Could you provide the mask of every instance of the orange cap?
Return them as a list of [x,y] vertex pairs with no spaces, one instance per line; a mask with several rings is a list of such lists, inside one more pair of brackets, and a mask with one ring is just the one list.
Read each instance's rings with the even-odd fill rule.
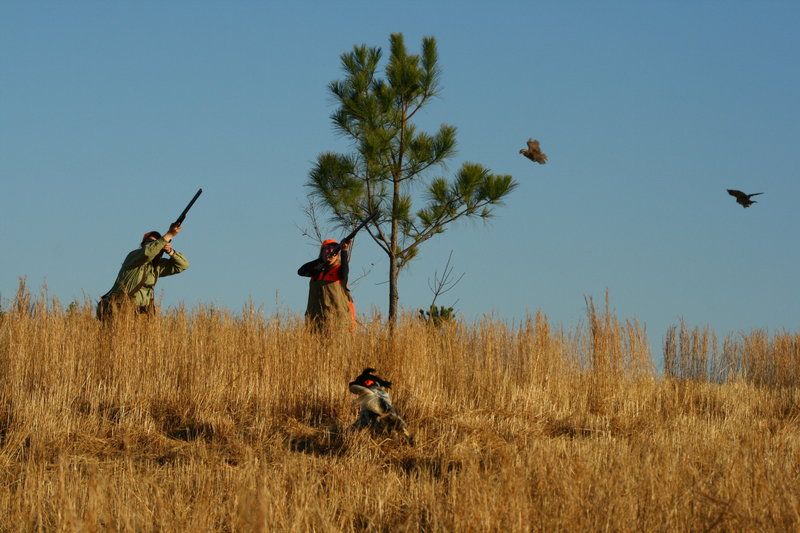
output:
[[143,244],[147,241],[152,237],[154,237],[157,241],[157,239],[161,238],[161,234],[157,231],[151,231],[144,234],[141,242]]

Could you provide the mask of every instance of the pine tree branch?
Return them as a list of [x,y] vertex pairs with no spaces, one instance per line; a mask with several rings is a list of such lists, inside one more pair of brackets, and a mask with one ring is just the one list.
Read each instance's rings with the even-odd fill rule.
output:
[[470,207],[466,207],[460,211],[448,217],[441,216],[418,236],[415,239],[413,243],[402,251],[401,254],[404,254],[410,250],[417,247],[421,244],[440,232],[443,227],[463,216],[470,216],[476,211],[489,205],[497,204],[497,200],[487,200]]

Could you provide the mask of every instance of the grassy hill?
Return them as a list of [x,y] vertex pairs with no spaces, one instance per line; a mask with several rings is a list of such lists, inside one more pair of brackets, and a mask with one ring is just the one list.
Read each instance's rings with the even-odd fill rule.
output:
[[[541,312],[515,329],[491,320],[473,324],[450,322],[437,329],[410,315],[403,318],[392,336],[378,318],[365,319],[355,333],[312,334],[298,317],[265,317],[252,308],[234,314],[214,308],[173,309],[150,321],[125,317],[105,326],[94,319],[90,303],[68,307],[21,292],[0,319],[0,513],[3,531],[496,531],[698,531],[783,531],[800,529],[800,334],[756,331],[718,342],[712,332],[680,324],[666,336],[664,373],[656,370],[643,326],[587,304],[587,323],[569,330],[553,328]],[[393,401],[415,435],[415,443],[349,429],[358,414],[346,384],[368,365],[393,382]]]

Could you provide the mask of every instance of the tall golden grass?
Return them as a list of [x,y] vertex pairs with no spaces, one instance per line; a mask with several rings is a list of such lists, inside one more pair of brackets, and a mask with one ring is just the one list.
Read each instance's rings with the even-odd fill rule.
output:
[[[156,319],[122,317],[107,326],[94,320],[91,302],[63,307],[43,294],[33,299],[22,287],[0,320],[0,530],[5,531],[558,531],[797,531],[800,527],[800,393],[798,389],[798,334],[753,332],[718,342],[710,331],[679,324],[665,337],[664,372],[657,370],[643,326],[634,321],[619,321],[607,303],[599,310],[587,299],[587,321],[570,329],[553,327],[541,312],[515,327],[489,318],[473,325],[455,322],[437,329],[406,315],[391,335],[377,318],[367,319],[355,333],[312,334],[295,316],[266,316],[250,306],[235,314],[211,307],[169,309]],[[415,443],[348,430],[357,414],[346,384],[368,365],[393,382],[394,404],[415,432]]]

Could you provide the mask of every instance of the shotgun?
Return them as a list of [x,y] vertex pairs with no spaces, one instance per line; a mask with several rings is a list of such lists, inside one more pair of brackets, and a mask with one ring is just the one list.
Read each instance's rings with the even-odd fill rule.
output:
[[355,236],[364,226],[378,215],[377,211],[370,215],[359,224],[353,231],[340,241],[337,245],[334,250],[334,254],[341,252],[342,244],[348,241],[351,241]]
[[181,225],[185,218],[187,213],[201,194],[202,192],[202,188],[200,188],[183,211],[182,212],[177,219],[171,226],[176,226]]

